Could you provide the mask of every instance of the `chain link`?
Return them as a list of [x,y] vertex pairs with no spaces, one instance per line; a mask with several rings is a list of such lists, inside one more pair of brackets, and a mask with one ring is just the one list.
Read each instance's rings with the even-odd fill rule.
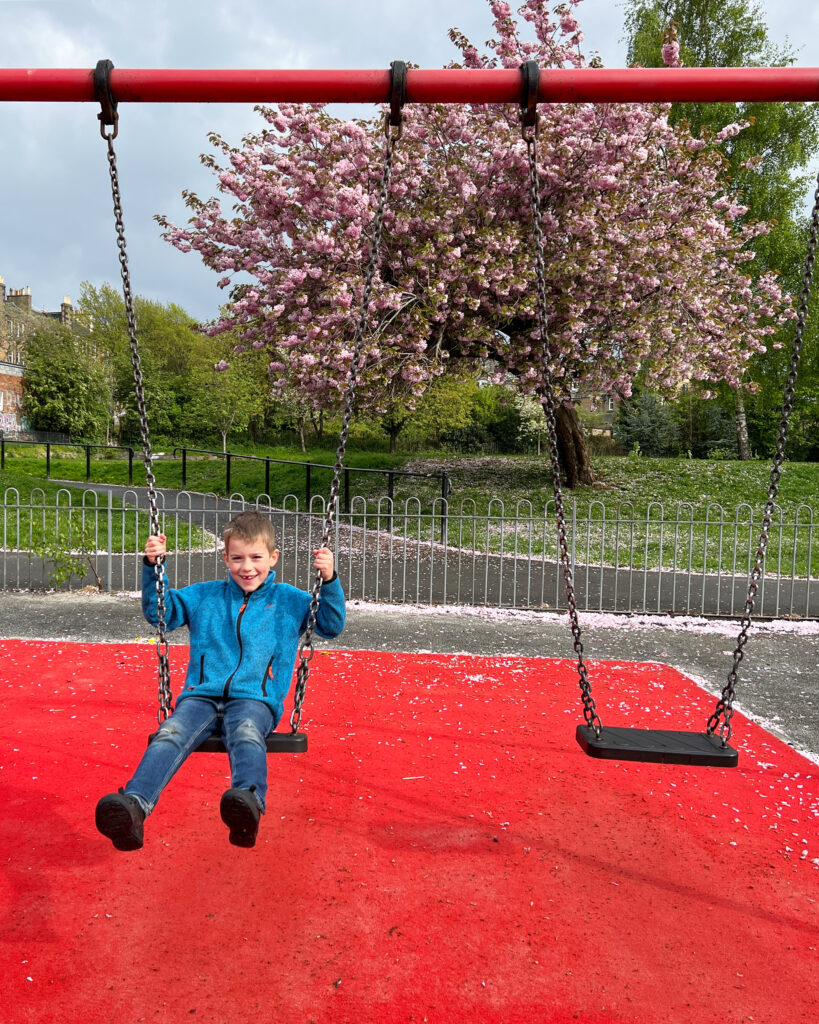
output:
[[819,231],[819,179],[818,175],[810,227],[809,239],[801,283],[800,296],[785,387],[776,448],[772,463],[768,493],[762,521],[759,543],[749,581],[748,593],[736,647],[733,653],[733,663],[725,686],[707,725],[707,734],[713,734],[718,728],[724,747],[732,736],[733,703],[739,668],[742,661],[760,582],[763,572],[775,502],[778,492],[798,372],[813,280]]
[[[380,192],[371,234],[369,259],[365,270],[359,315],[355,331],[353,353],[348,375],[341,428],[322,539],[319,547],[327,547],[330,541],[338,504],[341,476],[358,381],[358,375],[362,360],[365,332],[375,277],[379,262],[384,218],[391,179],[394,150],[401,133],[401,125],[390,127],[389,113],[385,120],[385,139]],[[302,708],[309,671],[309,664],[314,654],[313,639],[323,579],[317,570],[312,589],[308,623],[299,646],[293,709],[290,719],[292,730],[297,732],[302,714]]]
[[[150,534],[160,534],[160,527],[153,462],[136,325],[127,254],[122,206],[114,142],[118,126],[115,118],[113,131],[107,132],[101,126],[101,133],[106,142],[120,267],[128,331],[130,353],[140,427],[142,454],[145,469],[150,519]],[[169,663],[169,646],[166,635],[166,622],[164,556],[156,560],[154,568],[156,579],[158,624],[157,633],[158,685],[158,709],[157,718],[160,725],[173,710]]]
[[599,736],[603,725],[597,713],[586,666],[573,583],[573,576],[568,546],[566,521],[560,479],[560,468],[557,443],[556,406],[549,362],[548,325],[547,313],[548,307],[545,273],[545,262],[540,195],[537,172],[537,124],[523,125],[523,138],[527,147],[536,275],[537,307],[537,322],[541,345],[542,378],[540,388],[540,400],[545,414],[555,506],[559,555],[577,662],[577,668],[586,724]]

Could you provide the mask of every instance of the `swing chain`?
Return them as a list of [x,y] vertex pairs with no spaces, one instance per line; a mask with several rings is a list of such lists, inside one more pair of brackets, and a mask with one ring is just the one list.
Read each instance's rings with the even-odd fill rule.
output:
[[540,400],[545,415],[554,495],[559,555],[577,662],[577,668],[586,724],[593,729],[599,738],[602,726],[592,694],[584,654],[573,583],[573,576],[567,538],[567,527],[560,480],[560,467],[557,443],[556,408],[551,372],[549,368],[548,307],[541,205],[537,169],[537,146],[538,118],[536,107],[539,72],[536,61],[527,61],[520,67],[524,74],[524,95],[521,101],[521,120],[522,136],[527,148],[537,290],[537,322],[540,339],[543,374],[540,386]]
[[[359,371],[363,358],[364,339],[374,282],[379,263],[384,220],[392,173],[394,151],[401,134],[402,122],[401,108],[404,101],[406,70],[404,62],[396,61],[391,64],[393,86],[391,108],[385,117],[385,139],[380,189],[376,213],[372,223],[369,257],[365,270],[359,314],[355,330],[352,360],[349,367],[342,422],[322,539],[319,547],[328,548],[338,507],[341,476],[353,411]],[[317,571],[312,589],[307,626],[299,646],[293,709],[289,720],[294,734],[298,729],[302,714],[302,706],[310,670],[308,666],[314,654],[313,638],[323,582],[321,574]]]
[[[125,231],[116,157],[113,141],[118,132],[118,115],[115,101],[111,93],[109,74],[114,65],[109,61],[99,61],[94,74],[95,89],[103,110],[99,115],[101,135],[106,142],[118,250],[133,376],[135,387],[150,516],[150,535],[160,534],[160,525],[153,462],[135,315],[126,247]],[[173,710],[173,704],[169,665],[169,646],[166,635],[166,622],[164,557],[159,557],[154,565],[156,579],[158,628],[157,638],[158,680],[158,723],[162,723]],[[106,131],[106,125],[112,125],[112,131]]]
[[764,564],[785,452],[790,416],[793,410],[793,403],[813,282],[817,248],[819,241],[819,175],[817,178],[808,243],[800,290],[800,296],[784,393],[777,443],[770,473],[770,483],[761,526],[759,543],[750,577],[747,598],[736,647],[733,653],[733,662],[726,685],[707,726],[707,733],[712,735],[719,726],[719,735],[725,747],[731,738],[734,694],[739,668],[742,660],[761,579],[764,571]]

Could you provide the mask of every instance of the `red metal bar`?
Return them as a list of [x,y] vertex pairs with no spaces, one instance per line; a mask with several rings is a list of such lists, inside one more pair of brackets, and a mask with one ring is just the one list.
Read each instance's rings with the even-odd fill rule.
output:
[[[540,102],[773,101],[819,101],[819,68],[775,68],[597,69],[543,70],[539,96]],[[115,99],[124,102],[213,102],[234,103],[308,102],[383,103],[389,101],[389,71],[382,70],[195,70],[115,69],[110,76]],[[522,79],[517,70],[417,70],[407,72],[407,102],[444,103],[517,103]],[[91,69],[0,69],[0,101],[37,101],[94,102]]]

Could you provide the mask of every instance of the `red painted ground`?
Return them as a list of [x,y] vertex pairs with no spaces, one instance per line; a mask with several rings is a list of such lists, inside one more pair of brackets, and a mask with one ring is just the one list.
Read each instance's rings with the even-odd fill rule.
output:
[[[0,752],[2,864],[0,940],[3,986],[0,1020],[4,1022],[171,1022],[316,1024],[354,1022],[641,1022],[815,1022],[819,1017],[816,986],[819,942],[819,787],[815,766],[737,714],[735,722],[742,767],[735,771],[608,763],[585,758],[572,735],[580,717],[574,668],[566,661],[349,653],[317,654],[308,695],[310,753],[271,757],[272,800],[255,850],[231,848],[217,812],[227,781],[224,757],[197,754],[182,770],[147,823],[144,850],[119,854],[93,828],[96,799],[126,780],[154,723],[154,653],[152,647],[3,641]],[[665,699],[664,728],[702,728],[714,701],[673,669],[599,662],[593,676],[604,723],[623,724],[626,711],[648,726],[645,710]],[[186,651],[171,650],[177,682]]]

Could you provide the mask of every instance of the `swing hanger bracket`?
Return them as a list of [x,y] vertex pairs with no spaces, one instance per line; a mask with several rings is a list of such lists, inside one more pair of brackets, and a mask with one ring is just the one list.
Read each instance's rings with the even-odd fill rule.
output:
[[537,107],[540,77],[540,69],[536,60],[526,60],[520,67],[522,78],[520,101],[520,113],[522,136],[527,143],[538,134],[539,118]]
[[[114,67],[113,61],[107,60],[99,60],[93,72],[93,80],[95,96],[101,107],[98,117],[100,124],[100,133],[103,139],[112,140],[116,138],[118,133],[118,120],[117,101],[114,97],[111,89],[110,74]],[[110,133],[106,130],[109,126],[113,129]]]
[[407,73],[407,63],[398,59],[390,64],[391,85],[390,90],[390,111],[385,117],[385,133],[387,137],[397,141],[401,137],[403,121],[403,107],[406,101]]

